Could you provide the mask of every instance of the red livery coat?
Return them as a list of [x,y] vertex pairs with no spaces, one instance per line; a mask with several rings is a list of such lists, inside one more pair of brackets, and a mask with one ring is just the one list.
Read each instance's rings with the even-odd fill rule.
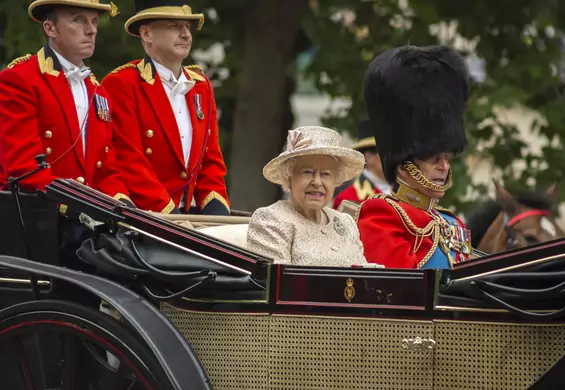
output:
[[61,65],[50,46],[45,46],[35,56],[28,55],[13,61],[7,68],[0,73],[0,187],[5,187],[9,176],[20,176],[37,168],[36,155],[46,154],[49,167],[19,182],[23,190],[30,191],[41,190],[55,178],[72,178],[117,199],[128,198],[128,192],[116,167],[115,154],[112,145],[112,126],[109,120],[104,120],[99,117],[96,102],[102,98],[111,110],[105,90],[99,86],[94,76],[84,79],[90,103],[86,130],[86,153],[83,152],[83,143],[72,91]]
[[382,192],[379,188],[374,186],[370,180],[362,174],[351,184],[351,185],[347,187],[340,193],[335,197],[333,204],[333,208],[337,210],[340,205],[342,201],[347,200],[352,201],[356,203],[360,203],[366,200],[372,196],[376,194],[380,194]]
[[[364,246],[364,254],[368,262],[381,264],[388,268],[406,268],[413,269],[420,268],[431,256],[434,250],[434,235],[418,237],[411,231],[413,227],[422,229],[432,222],[432,217],[428,212],[422,209],[386,196],[375,196],[362,204],[358,212],[357,221],[361,240]],[[441,213],[448,213],[456,219],[459,226],[465,228],[461,220],[442,208]],[[459,252],[458,256],[464,256],[463,262],[468,257]],[[417,240],[421,242],[416,249]]]
[[[103,80],[102,84],[108,91],[114,103],[113,118],[115,125],[115,143],[120,167],[130,191],[132,200],[141,208],[158,212],[169,213],[179,206],[183,193],[187,195],[185,209],[189,208],[194,195],[195,202],[204,214],[229,214],[229,203],[224,179],[226,169],[219,143],[219,135],[215,102],[211,85],[205,75],[185,66],[184,71],[188,79],[196,82],[192,89],[186,94],[186,98],[193,129],[193,136],[188,167],[185,166],[180,135],[172,107],[153,62],[148,56],[141,60],[135,60],[116,69]],[[198,103],[202,115],[198,115]]]

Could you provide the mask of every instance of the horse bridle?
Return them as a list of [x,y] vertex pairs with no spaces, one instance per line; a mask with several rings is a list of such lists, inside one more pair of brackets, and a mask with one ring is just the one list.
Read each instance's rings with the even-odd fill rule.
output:
[[507,234],[507,250],[515,249],[518,248],[518,242],[516,233],[513,227],[515,224],[529,217],[534,216],[542,216],[551,217],[552,215],[551,211],[535,209],[523,212],[517,215],[510,219],[509,218],[507,213],[504,214],[505,219],[505,223],[504,227]]

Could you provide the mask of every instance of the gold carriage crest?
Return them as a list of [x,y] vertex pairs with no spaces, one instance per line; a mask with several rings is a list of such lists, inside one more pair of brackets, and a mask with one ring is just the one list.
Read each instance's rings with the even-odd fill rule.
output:
[[346,281],[346,286],[344,290],[344,295],[349,304],[351,301],[355,296],[355,292],[354,283],[353,279],[349,278]]

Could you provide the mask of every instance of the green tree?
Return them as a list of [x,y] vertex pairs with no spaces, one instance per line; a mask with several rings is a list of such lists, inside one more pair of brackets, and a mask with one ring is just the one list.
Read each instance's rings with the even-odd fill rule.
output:
[[[473,186],[465,162],[466,155],[478,152],[478,146],[488,141],[493,145],[481,153],[492,159],[494,165],[502,169],[504,182],[512,190],[524,190],[532,177],[537,187],[542,188],[563,177],[565,162],[562,143],[565,136],[565,102],[562,97],[563,83],[557,71],[563,53],[556,33],[563,24],[564,8],[558,1],[488,1],[412,0],[407,8],[400,7],[398,1],[318,1],[316,16],[306,21],[311,38],[316,44],[317,54],[306,72],[315,80],[318,89],[334,97],[351,97],[352,105],[348,111],[340,115],[329,115],[324,119],[328,125],[343,129],[356,129],[356,123],[365,113],[362,88],[365,69],[376,54],[386,49],[404,44],[425,45],[441,42],[429,26],[453,23],[459,36],[469,41],[478,41],[475,49],[476,55],[485,60],[487,78],[483,83],[473,83],[467,113],[468,151],[457,158],[453,166],[455,183],[442,202],[462,213],[475,207],[475,201],[463,201],[469,186],[484,194],[487,189],[481,186]],[[533,155],[518,135],[518,129],[514,126],[502,123],[493,112],[498,107],[521,107],[537,111],[546,118],[546,123],[535,122],[531,130],[543,141],[554,145],[543,147],[543,155]],[[341,9],[348,9],[357,17],[349,26],[339,22],[330,22],[330,17]],[[511,163],[519,159],[525,160],[526,169],[518,175],[512,168]],[[456,37],[452,36],[442,42],[453,44]],[[565,189],[561,188],[560,195],[565,194]]]
[[[296,0],[283,2],[272,0],[217,0],[212,4],[201,0],[191,2],[194,12],[204,12],[207,17],[203,31],[194,34],[194,52],[220,44],[226,54],[220,64],[198,58],[214,83],[222,134],[222,145],[229,171],[229,192],[235,208],[250,210],[271,203],[279,196],[279,190],[261,177],[262,166],[279,152],[284,144],[286,130],[291,126],[293,118],[289,98],[299,78],[312,83],[318,91],[336,98],[345,97],[353,101],[348,109],[336,114],[330,113],[323,119],[327,125],[343,131],[354,131],[358,120],[365,115],[362,91],[363,79],[368,63],[381,51],[404,44],[426,45],[441,42],[454,44],[454,36],[438,38],[433,26],[452,25],[459,36],[475,44],[475,54],[485,61],[486,81],[473,84],[467,112],[467,129],[470,143],[468,152],[457,158],[454,165],[455,186],[445,198],[444,204],[464,213],[475,205],[462,199],[472,184],[465,160],[468,153],[477,153],[479,146],[488,141],[493,145],[481,152],[503,171],[503,179],[510,189],[524,189],[532,177],[539,188],[563,177],[565,164],[563,149],[565,134],[565,113],[561,64],[563,53],[558,34],[565,22],[565,6],[557,0],[457,0],[411,0],[408,8],[397,0]],[[100,79],[115,67],[142,55],[138,40],[125,34],[122,23],[134,13],[133,0],[119,1],[120,13],[116,18],[106,18],[102,21],[95,56],[88,62]],[[37,51],[44,41],[40,25],[27,17],[27,2],[0,1],[0,64],[6,64],[14,57]],[[541,155],[534,155],[520,139],[516,128],[500,122],[495,114],[495,107],[517,107],[538,111],[546,120],[534,123],[531,131],[547,144]],[[297,57],[310,43],[314,54],[304,72],[297,67]],[[511,164],[519,158],[526,163],[524,173],[516,174]],[[349,10],[353,20],[342,17]],[[476,188],[483,194],[486,188]]]

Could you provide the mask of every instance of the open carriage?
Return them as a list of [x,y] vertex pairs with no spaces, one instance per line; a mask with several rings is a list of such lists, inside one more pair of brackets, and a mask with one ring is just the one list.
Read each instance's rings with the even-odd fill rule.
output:
[[[57,179],[42,194],[13,196],[8,193],[1,194],[0,251],[0,289],[0,367],[4,389],[477,389],[544,389],[563,388],[565,381],[560,372],[565,366],[564,239],[477,259],[457,266],[454,271],[282,266],[245,249],[245,217],[181,217],[191,221],[183,224],[165,217],[133,209],[74,181]],[[59,234],[62,224],[77,224],[87,231],[75,254],[61,253],[59,242],[72,239]]]

